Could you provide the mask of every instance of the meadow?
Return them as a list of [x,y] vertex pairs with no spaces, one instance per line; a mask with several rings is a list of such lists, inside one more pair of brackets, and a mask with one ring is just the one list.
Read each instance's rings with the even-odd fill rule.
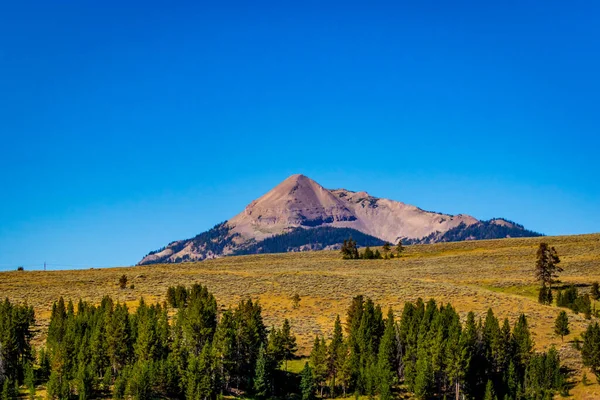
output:
[[[220,308],[224,309],[247,297],[260,300],[267,325],[280,325],[284,318],[288,318],[298,339],[300,355],[307,355],[315,335],[331,332],[336,314],[344,320],[346,310],[353,296],[362,294],[387,307],[392,307],[399,318],[404,302],[432,298],[441,303],[451,303],[464,318],[469,310],[482,317],[490,306],[499,318],[508,317],[512,324],[521,312],[528,316],[536,348],[543,351],[553,345],[559,350],[564,364],[573,370],[572,379],[575,385],[570,394],[577,399],[600,399],[600,387],[592,373],[587,371],[589,385],[583,385],[580,380],[584,371],[579,353],[572,343],[590,323],[581,314],[568,313],[572,331],[563,341],[553,333],[555,319],[561,309],[554,306],[540,305],[537,301],[537,283],[534,278],[535,254],[540,241],[545,241],[556,248],[561,259],[561,285],[576,284],[583,292],[595,281],[600,281],[600,234],[587,235],[518,239],[509,239],[407,246],[403,257],[387,260],[342,260],[338,251],[309,252],[229,257],[196,263],[169,264],[116,268],[61,271],[17,271],[0,273],[0,295],[16,302],[26,302],[34,307],[36,314],[36,345],[43,344],[52,305],[59,296],[76,301],[80,298],[95,302],[108,295],[135,308],[140,296],[148,302],[165,301],[168,286],[202,283],[215,295]],[[119,279],[124,273],[128,279],[127,289],[119,289]],[[294,294],[301,296],[297,308],[292,300]]]

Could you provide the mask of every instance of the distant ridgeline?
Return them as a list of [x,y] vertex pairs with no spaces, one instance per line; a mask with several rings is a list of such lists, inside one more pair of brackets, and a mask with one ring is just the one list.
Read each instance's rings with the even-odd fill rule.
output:
[[[238,255],[278,253],[330,249],[338,248],[345,239],[352,237],[359,247],[372,246],[382,246],[386,241],[351,228],[338,228],[330,226],[322,226],[311,228],[295,227],[288,231],[259,241],[253,240],[240,244],[236,244],[237,233],[233,233],[227,223],[223,222],[191,239],[175,241],[167,246],[149,253],[139,264],[143,265],[163,263],[176,263],[190,261],[195,261],[227,255]],[[487,221],[482,221],[469,225],[462,223],[444,233],[435,232],[425,237],[416,239],[406,238],[401,240],[407,245],[432,243],[504,238],[511,237],[533,237],[544,236],[539,233],[525,229],[522,225],[508,221],[496,219]]]
[[411,245],[412,244],[428,244],[440,242],[451,242],[471,240],[479,240],[505,238],[528,237],[535,237],[544,236],[543,234],[526,229],[521,225],[510,221],[502,220],[504,224],[497,223],[498,219],[494,220],[481,221],[471,225],[467,225],[462,223],[456,227],[451,229],[444,233],[435,232],[425,237],[416,239],[403,239],[403,244]]

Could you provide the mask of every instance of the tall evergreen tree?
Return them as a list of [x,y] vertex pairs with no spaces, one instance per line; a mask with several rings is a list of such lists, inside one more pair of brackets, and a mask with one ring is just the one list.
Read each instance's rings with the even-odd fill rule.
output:
[[590,367],[596,376],[600,376],[600,325],[596,322],[589,325],[583,335],[583,344],[581,352],[584,365]]
[[214,397],[216,393],[216,379],[210,342],[207,342],[198,356],[191,354],[189,362],[186,380],[186,398],[197,400],[205,400]]
[[484,396],[484,400],[496,400],[498,399],[495,393],[493,384],[492,380],[488,380],[486,386],[485,394]]
[[378,387],[381,400],[389,400],[392,396],[392,388],[395,383],[397,376],[397,353],[396,330],[396,326],[392,309],[388,310],[385,326],[385,330],[379,346],[377,366],[378,382]]
[[520,365],[524,368],[529,360],[532,353],[533,346],[533,342],[530,334],[526,316],[523,314],[521,314],[518,319],[513,329],[513,341],[515,350],[515,354]]
[[282,326],[280,333],[281,338],[282,350],[283,359],[285,364],[285,370],[287,373],[287,361],[293,358],[295,354],[298,349],[296,342],[296,338],[291,331],[291,327],[288,319],[285,319]]
[[272,360],[270,360],[264,345],[262,345],[259,350],[254,380],[254,392],[257,397],[261,399],[269,398],[273,393],[273,378],[274,372],[272,366]]
[[539,246],[536,256],[536,271],[535,275],[537,280],[550,289],[553,283],[555,283],[559,273],[564,270],[558,265],[560,263],[560,259],[556,250],[554,247],[550,247],[547,243],[543,242]]
[[391,250],[391,246],[389,242],[385,242],[382,248],[383,255],[385,259],[389,258],[389,255]]
[[313,372],[315,383],[320,389],[321,398],[323,394],[324,386],[328,375],[327,354],[327,348],[324,340],[318,336],[316,336],[310,356],[310,360],[311,368]]
[[570,332],[569,326],[569,322],[567,314],[565,311],[561,311],[557,317],[555,321],[555,328],[554,330],[557,335],[561,337],[561,341],[565,340],[564,339],[564,336],[568,335]]
[[344,341],[341,323],[339,315],[337,315],[334,325],[333,335],[329,346],[327,350],[327,354],[328,374],[331,379],[331,389],[332,395],[335,395],[336,387],[338,383],[337,380],[339,372],[343,369],[344,365],[346,348],[344,342]]
[[221,317],[214,336],[213,343],[213,350],[218,371],[223,383],[223,387],[226,391],[230,389],[231,381],[235,373],[236,339],[236,330],[235,321],[231,310],[227,310]]
[[433,371],[425,350],[421,348],[416,365],[416,374],[414,382],[413,392],[418,399],[428,399],[432,392],[434,382]]
[[301,400],[314,400],[315,396],[316,388],[312,369],[310,367],[308,362],[306,362],[302,371],[300,375],[301,375],[300,389],[301,389]]

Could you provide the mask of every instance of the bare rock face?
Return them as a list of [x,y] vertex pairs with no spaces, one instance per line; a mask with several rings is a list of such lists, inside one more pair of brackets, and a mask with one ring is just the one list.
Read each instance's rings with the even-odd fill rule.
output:
[[[379,240],[394,243],[403,240],[409,243],[428,243],[437,241],[473,239],[533,234],[517,224],[501,219],[495,219],[484,223],[468,215],[450,215],[426,211],[414,206],[396,201],[374,197],[365,192],[354,192],[343,189],[328,190],[304,175],[292,175],[261,197],[253,201],[239,214],[192,239],[176,241],[159,250],[149,253],[139,264],[199,260],[237,253],[249,248],[259,248],[268,253],[269,249],[256,244],[278,235],[293,234],[293,240],[284,251],[334,247],[340,241],[336,234],[338,228],[345,233],[358,231],[367,242],[375,243]],[[319,236],[320,243],[315,243],[304,230],[322,229],[332,240],[323,240],[323,234]],[[467,231],[471,227],[469,237],[461,233]],[[299,244],[306,235],[307,241]]]
[[356,218],[347,206],[345,202],[317,183],[304,175],[292,175],[263,196],[249,204],[244,211],[227,222],[233,232],[238,233],[243,237],[250,237],[256,240],[261,240],[267,237],[284,232],[290,228],[302,226],[308,227],[319,226],[325,224],[335,224],[340,222],[356,220]]

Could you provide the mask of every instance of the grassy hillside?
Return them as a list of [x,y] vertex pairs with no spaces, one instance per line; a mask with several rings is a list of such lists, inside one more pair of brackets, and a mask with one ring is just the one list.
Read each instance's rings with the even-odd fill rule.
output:
[[[52,304],[60,295],[75,300],[82,298],[98,302],[106,293],[134,307],[141,295],[151,301],[164,300],[167,287],[178,284],[189,285],[196,281],[208,286],[223,308],[247,296],[259,299],[263,306],[267,324],[279,324],[284,317],[290,318],[294,332],[299,336],[301,353],[306,354],[315,334],[331,331],[336,314],[343,314],[355,294],[364,294],[386,306],[392,306],[399,316],[405,301],[434,297],[439,302],[451,302],[464,318],[469,309],[481,315],[491,306],[499,318],[507,317],[513,322],[522,311],[529,317],[537,349],[545,349],[554,344],[558,348],[565,363],[576,371],[576,380],[580,379],[582,368],[579,355],[569,342],[580,335],[589,322],[568,310],[572,331],[563,342],[553,334],[554,320],[560,310],[555,307],[538,305],[536,297],[537,285],[533,278],[536,248],[542,239],[556,247],[562,260],[561,265],[565,270],[561,275],[562,283],[587,285],[596,280],[600,282],[600,234],[575,236],[493,240],[408,246],[404,258],[388,260],[342,260],[337,252],[314,252],[239,256],[195,263],[173,264],[90,270],[43,272],[0,272],[0,295],[15,301],[25,301],[34,306],[39,326],[38,342],[42,342]],[[590,386],[578,385],[571,391],[576,399],[600,398],[600,388],[589,371]],[[119,290],[118,278],[125,273],[135,289]],[[296,293],[301,296],[300,307],[294,309],[290,297]]]

